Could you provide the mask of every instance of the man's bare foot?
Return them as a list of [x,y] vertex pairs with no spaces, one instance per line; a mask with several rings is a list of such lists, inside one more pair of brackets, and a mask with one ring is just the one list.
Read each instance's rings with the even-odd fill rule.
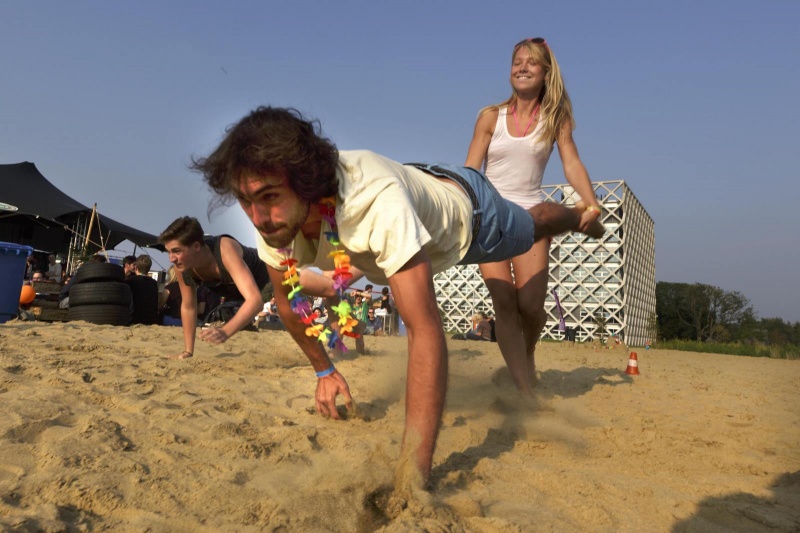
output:
[[601,215],[596,213],[596,211],[591,211],[587,210],[589,206],[584,201],[580,200],[575,203],[575,208],[581,215],[581,219],[578,230],[580,232],[597,239],[601,238],[605,233],[605,228],[600,221]]

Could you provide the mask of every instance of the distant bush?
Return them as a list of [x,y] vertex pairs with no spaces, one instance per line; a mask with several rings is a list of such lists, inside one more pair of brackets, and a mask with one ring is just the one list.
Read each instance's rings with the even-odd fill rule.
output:
[[723,343],[705,342],[681,340],[658,341],[656,348],[663,349],[698,352],[703,353],[713,353],[744,356],[759,357],[765,357],[781,359],[800,359],[800,347],[792,344],[772,345],[757,344]]

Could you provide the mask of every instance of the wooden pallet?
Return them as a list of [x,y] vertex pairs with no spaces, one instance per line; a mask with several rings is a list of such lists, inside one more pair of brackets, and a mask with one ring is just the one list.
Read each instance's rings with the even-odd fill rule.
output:
[[[33,305],[29,309],[34,313],[36,320],[50,322],[65,322],[69,320],[67,309],[59,309],[56,302],[55,308],[50,305],[45,306]],[[46,304],[50,304],[50,302],[42,302]]]
[[59,283],[46,281],[42,282],[35,282],[32,284],[37,294],[29,309],[34,313],[36,320],[48,322],[65,322],[69,320],[67,309],[60,309],[58,300],[59,292],[62,287]]

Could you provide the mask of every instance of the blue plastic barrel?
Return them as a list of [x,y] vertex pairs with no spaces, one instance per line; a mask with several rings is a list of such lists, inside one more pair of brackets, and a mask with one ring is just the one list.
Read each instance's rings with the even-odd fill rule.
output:
[[17,316],[21,291],[24,279],[27,258],[34,252],[32,247],[10,243],[0,242],[0,323],[3,323]]

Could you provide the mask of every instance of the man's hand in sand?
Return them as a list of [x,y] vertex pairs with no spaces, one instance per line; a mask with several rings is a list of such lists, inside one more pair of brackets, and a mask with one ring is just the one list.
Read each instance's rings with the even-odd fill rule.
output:
[[202,329],[199,334],[199,338],[211,344],[220,344],[225,342],[228,338],[228,334],[224,332],[221,328],[217,328],[212,326],[207,326]]
[[344,397],[347,410],[352,414],[353,408],[353,403],[348,385],[343,376],[337,371],[332,372],[334,373],[320,379],[319,377],[315,395],[317,412],[325,417],[337,419],[341,418],[336,407],[336,397],[340,394]]

